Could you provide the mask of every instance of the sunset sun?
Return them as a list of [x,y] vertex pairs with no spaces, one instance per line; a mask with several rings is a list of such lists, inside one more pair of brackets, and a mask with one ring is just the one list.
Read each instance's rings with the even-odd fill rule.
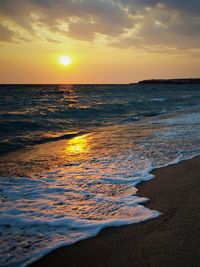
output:
[[68,66],[72,63],[72,58],[69,56],[62,56],[59,58],[59,62],[61,65]]

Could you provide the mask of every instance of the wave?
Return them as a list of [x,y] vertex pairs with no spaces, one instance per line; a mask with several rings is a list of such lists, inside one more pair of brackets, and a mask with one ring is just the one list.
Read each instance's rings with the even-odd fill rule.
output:
[[31,121],[30,119],[28,120],[24,120],[26,121],[20,120],[16,120],[4,121],[0,122],[1,132],[1,134],[5,133],[9,133],[10,132],[15,133],[28,132],[41,130],[43,127],[43,125],[34,121]]
[[[10,140],[8,139],[4,139],[0,144],[0,153],[2,154],[17,150],[21,149],[28,146],[33,146],[41,144],[44,144],[49,142],[53,142],[66,139],[66,140],[78,136],[85,134],[87,132],[79,131],[81,132],[63,134],[56,136],[49,136],[49,137],[42,135],[40,135],[40,133],[38,138],[33,138],[29,139],[25,137],[21,137],[20,140],[17,140],[17,137]],[[50,132],[49,135],[51,134]]]

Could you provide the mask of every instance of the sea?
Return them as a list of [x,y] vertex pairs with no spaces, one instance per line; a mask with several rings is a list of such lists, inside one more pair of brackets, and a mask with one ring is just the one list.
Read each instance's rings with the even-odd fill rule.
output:
[[140,183],[153,179],[152,170],[200,155],[200,87],[196,84],[145,84],[115,85],[68,85],[64,84],[48,85],[0,85],[0,266],[8,267],[19,266],[26,266],[54,249],[65,245],[69,245],[96,235],[104,228],[139,223],[163,215],[158,211],[149,209],[147,205],[148,198],[137,194],[137,187]]

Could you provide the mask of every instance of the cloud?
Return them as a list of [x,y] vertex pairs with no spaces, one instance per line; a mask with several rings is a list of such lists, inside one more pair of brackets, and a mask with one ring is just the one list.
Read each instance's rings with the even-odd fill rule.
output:
[[[184,0],[159,0],[95,0],[35,0],[0,0],[0,16],[2,21],[10,21],[18,27],[29,33],[32,36],[39,36],[38,31],[43,27],[51,33],[52,38],[48,35],[47,40],[52,39],[56,33],[56,41],[58,35],[78,40],[93,42],[97,36],[106,36],[110,41],[110,45],[121,47],[138,47],[143,48],[149,46],[159,47],[160,46],[181,49],[192,49],[198,47],[199,37],[200,19],[198,15],[200,10],[199,0],[188,1]],[[1,26],[2,36],[1,41],[13,41],[13,36],[12,27],[7,27]]]
[[168,8],[180,11],[180,12],[193,13],[199,14],[200,9],[200,5],[199,0],[193,0],[191,1],[185,0],[145,0],[119,0],[119,2],[123,5],[125,5],[138,8],[141,7],[153,7],[161,5],[168,7]]
[[0,25],[0,41],[3,42],[8,42],[12,41],[14,36],[14,32],[10,30],[5,26],[1,24]]

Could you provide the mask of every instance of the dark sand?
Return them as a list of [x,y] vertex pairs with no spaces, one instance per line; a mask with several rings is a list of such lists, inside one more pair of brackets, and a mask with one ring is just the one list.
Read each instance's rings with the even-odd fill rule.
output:
[[157,178],[139,186],[138,194],[141,196],[149,197],[151,201],[148,205],[149,208],[158,210],[163,213],[160,217],[141,224],[137,224],[123,227],[106,229],[97,236],[93,238],[77,243],[71,246],[58,249],[47,255],[30,266],[34,267],[45,266],[51,267],[64,266],[72,267],[77,266],[83,267],[104,266],[108,267],[117,266],[122,267],[134,266],[141,267],[139,266],[174,267],[187,267],[200,266],[200,156],[191,160],[186,161],[167,167],[159,169],[153,172]]

